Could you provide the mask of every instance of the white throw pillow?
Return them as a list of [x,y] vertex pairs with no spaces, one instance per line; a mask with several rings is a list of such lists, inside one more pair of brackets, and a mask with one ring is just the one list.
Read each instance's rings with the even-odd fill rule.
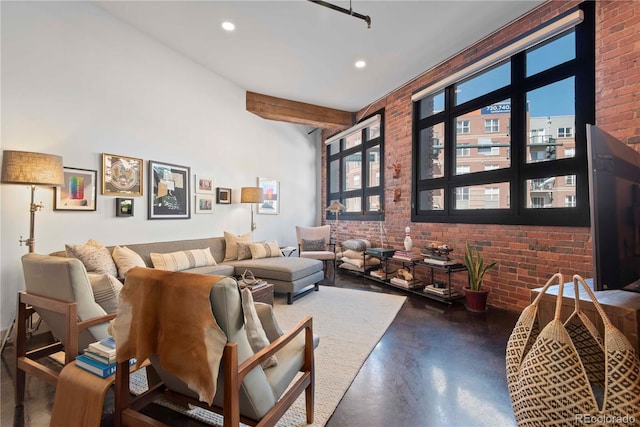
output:
[[117,278],[111,275],[105,274],[87,273],[93,292],[95,302],[99,304],[108,314],[117,312],[119,296],[122,289],[123,285]]
[[91,239],[84,245],[65,245],[65,249],[67,257],[80,259],[88,272],[107,274],[114,276],[118,274],[116,266],[109,250],[102,244],[92,239]]
[[248,232],[242,235],[238,235],[225,231],[224,234],[226,248],[224,261],[230,261],[238,259],[238,251],[237,242],[242,242],[249,243],[253,232]]
[[[270,344],[257,313],[251,292],[247,287],[241,291],[242,306],[244,314],[246,332],[251,347],[255,353],[266,347]],[[278,361],[276,356],[274,354],[260,364],[266,369],[277,365]]]
[[282,253],[279,248],[279,245],[275,242],[255,243],[250,243],[249,246],[251,253],[252,259],[257,259],[273,257],[283,257]]
[[112,256],[118,269],[119,277],[126,277],[127,273],[131,268],[138,267],[147,267],[144,261],[139,254],[132,250],[126,247],[121,247],[117,246],[113,249]]
[[154,268],[161,270],[172,271],[180,271],[192,268],[206,266],[217,265],[211,253],[210,248],[198,249],[163,254],[155,253],[150,253],[150,255]]

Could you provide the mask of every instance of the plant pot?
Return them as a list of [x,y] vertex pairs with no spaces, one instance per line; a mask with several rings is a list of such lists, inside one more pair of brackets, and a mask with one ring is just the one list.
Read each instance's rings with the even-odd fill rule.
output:
[[484,290],[476,291],[466,287],[464,289],[465,299],[466,303],[465,306],[469,311],[476,312],[485,312],[487,309],[487,297],[490,290]]

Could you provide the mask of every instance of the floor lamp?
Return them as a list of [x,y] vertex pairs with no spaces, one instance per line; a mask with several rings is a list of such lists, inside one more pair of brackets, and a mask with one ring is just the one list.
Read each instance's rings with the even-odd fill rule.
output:
[[[23,242],[29,247],[29,253],[33,253],[35,249],[35,213],[43,208],[42,202],[36,204],[34,200],[34,195],[36,186],[62,186],[64,182],[64,175],[63,170],[62,157],[49,154],[19,151],[5,150],[3,153],[2,168],[0,181],[5,184],[20,184],[30,186],[30,227],[29,238],[25,239],[20,236],[19,242],[22,247]],[[3,352],[7,341],[14,327],[15,321],[15,315],[12,323],[4,338],[0,349],[0,353]]]
[[264,200],[263,191],[261,187],[241,187],[241,203],[251,203],[251,221],[250,225],[252,233],[256,229],[256,225],[254,221],[253,204],[258,203],[262,203]]
[[340,211],[346,210],[346,206],[336,200],[335,200],[324,210],[330,211],[335,213],[335,235],[336,251],[339,252],[337,248],[339,244],[338,235],[338,223],[339,215]]

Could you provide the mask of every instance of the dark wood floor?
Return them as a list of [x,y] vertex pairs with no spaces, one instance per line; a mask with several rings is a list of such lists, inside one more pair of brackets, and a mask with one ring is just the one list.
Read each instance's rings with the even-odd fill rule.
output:
[[[505,354],[506,342],[517,319],[517,314],[496,309],[480,314],[467,312],[460,303],[449,306],[417,296],[409,296],[393,322],[362,368],[327,424],[328,427],[357,426],[457,426],[516,426],[511,409],[505,376]],[[13,346],[8,346],[2,356],[1,377],[1,411],[0,426],[47,426],[53,404],[54,388],[35,378],[27,378],[26,402],[22,408],[14,408],[13,385]],[[378,292],[406,294],[380,284],[347,274],[338,274],[335,286]],[[151,405],[144,412],[173,426],[203,426],[203,424],[157,405]],[[113,397],[111,391],[107,396],[102,426],[113,425]],[[365,334],[367,325],[362,325]]]

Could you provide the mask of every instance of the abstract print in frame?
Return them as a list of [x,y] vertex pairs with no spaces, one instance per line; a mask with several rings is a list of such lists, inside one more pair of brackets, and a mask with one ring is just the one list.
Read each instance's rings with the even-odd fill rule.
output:
[[143,192],[143,160],[124,156],[102,153],[103,176],[102,195],[142,196]]
[[148,219],[190,219],[190,169],[189,167],[154,161],[149,160],[149,184]]
[[64,178],[64,183],[60,188],[54,187],[55,197],[54,210],[87,211],[96,211],[97,179],[97,171],[93,170],[65,167],[63,168]]
[[279,214],[280,195],[279,190],[279,182],[274,180],[270,180],[262,178],[258,178],[258,186],[262,188],[264,203],[258,203],[258,214]]

